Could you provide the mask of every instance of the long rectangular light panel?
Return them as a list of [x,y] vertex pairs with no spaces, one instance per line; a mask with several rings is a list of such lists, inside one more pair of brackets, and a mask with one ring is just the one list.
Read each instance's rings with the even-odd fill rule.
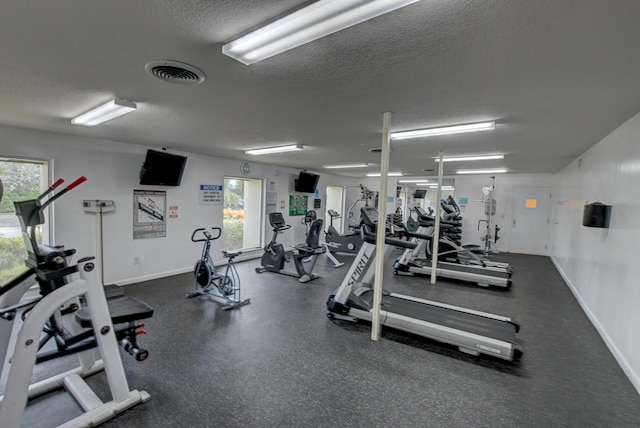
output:
[[502,173],[506,173],[508,169],[504,168],[499,168],[497,169],[489,169],[467,170],[459,170],[455,172],[458,174],[487,174]]
[[[447,157],[443,158],[443,162],[466,161],[490,160],[497,159],[504,159],[504,155],[483,155],[481,156],[476,156],[454,157]],[[434,158],[435,162],[439,162],[441,160],[438,158]]]
[[299,144],[292,144],[288,145],[269,147],[254,149],[246,150],[244,154],[253,155],[258,155],[267,154],[280,153],[294,151],[303,150],[303,146]]
[[445,135],[472,132],[495,130],[495,121],[491,121],[489,122],[485,122],[450,126],[417,130],[396,132],[390,134],[390,139],[394,140],[398,140],[416,138]]
[[312,4],[222,46],[223,53],[245,64],[249,65],[347,28],[413,3],[419,0],[320,0]]
[[328,169],[338,169],[359,168],[368,167],[371,165],[368,163],[352,163],[348,164],[340,164],[324,165],[323,168]]
[[77,125],[91,127],[115,118],[130,112],[136,110],[136,104],[132,102],[122,99],[116,98],[72,119],[70,123]]
[[[401,176],[404,174],[401,172],[390,172],[386,175],[389,177],[394,177]],[[367,173],[366,176],[369,177],[380,177],[382,173],[378,172],[374,172],[376,173]]]

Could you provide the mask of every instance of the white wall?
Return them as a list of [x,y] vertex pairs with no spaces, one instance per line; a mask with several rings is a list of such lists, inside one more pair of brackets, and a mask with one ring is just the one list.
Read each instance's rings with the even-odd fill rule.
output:
[[[179,206],[178,218],[167,218],[167,237],[151,239],[133,239],[133,190],[146,188],[139,185],[138,174],[148,148],[160,148],[119,143],[110,141],[61,135],[5,126],[0,126],[0,155],[28,157],[53,160],[53,177],[64,178],[67,183],[82,175],[87,177],[87,182],[70,192],[54,204],[54,243],[77,249],[78,258],[96,254],[95,234],[96,216],[83,212],[82,201],[89,199],[114,200],[117,211],[105,214],[103,220],[104,242],[104,273],[105,283],[125,284],[190,271],[201,252],[201,246],[190,241],[191,232],[198,227],[222,226],[223,206],[203,206],[198,204],[200,184],[223,184],[224,175],[241,176],[240,161],[176,152],[186,155],[188,159],[181,186],[176,188],[153,186],[145,186],[154,190],[166,190],[166,204]],[[278,197],[278,210],[280,210],[280,200],[285,200],[284,218],[292,227],[292,231],[279,236],[278,240],[286,246],[304,241],[304,227],[300,223],[300,217],[288,217],[289,194],[293,192],[293,180],[300,170],[252,162],[251,178],[266,179],[265,187],[273,180]],[[354,179],[320,173],[319,194],[324,206],[326,184],[354,185]],[[214,243],[211,250],[214,258],[221,257],[222,244],[221,240]],[[267,241],[271,235],[268,223],[264,228]],[[309,193],[309,204],[313,203],[314,196]],[[134,257],[139,257],[140,264],[134,264]]]
[[[514,192],[516,187],[539,187],[548,186],[552,189],[554,176],[550,174],[496,174],[493,197],[496,201],[496,214],[492,219],[492,224],[497,225],[501,228],[496,246],[500,251],[505,252],[509,251],[511,240],[511,233],[513,216]],[[471,176],[455,176],[455,199],[457,203],[462,198],[468,198],[468,204],[463,214],[463,224],[462,239],[463,243],[471,243],[484,246],[484,242],[479,239],[486,233],[486,224],[482,224],[478,231],[478,221],[485,219],[482,188],[491,186],[490,175],[475,175]],[[448,192],[443,192],[443,199],[447,196]]]
[[[557,174],[554,195],[555,211],[551,245],[551,254],[554,262],[611,351],[638,391],[640,391],[640,338],[636,330],[640,323],[640,265],[638,261],[640,237],[640,202],[637,195],[640,184],[640,113],[625,123]],[[595,229],[582,226],[583,206],[596,200],[612,206],[609,229]]]

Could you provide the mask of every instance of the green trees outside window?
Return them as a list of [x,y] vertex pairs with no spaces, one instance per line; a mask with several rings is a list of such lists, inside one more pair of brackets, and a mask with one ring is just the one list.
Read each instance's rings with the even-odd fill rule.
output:
[[[24,262],[26,253],[17,217],[15,216],[14,201],[34,199],[42,193],[42,188],[46,187],[44,178],[46,165],[41,162],[37,162],[14,159],[0,159],[0,176],[4,189],[2,201],[0,201],[0,283],[18,275],[26,269]],[[41,239],[42,231],[38,230],[39,239]]]

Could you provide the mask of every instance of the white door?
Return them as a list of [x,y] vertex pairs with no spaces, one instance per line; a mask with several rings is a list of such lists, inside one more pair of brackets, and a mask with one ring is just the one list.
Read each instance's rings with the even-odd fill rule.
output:
[[[327,230],[332,220],[327,211],[332,210],[344,215],[343,208],[344,188],[340,186],[326,186],[326,192],[327,196],[326,200],[325,223],[324,228]],[[339,233],[343,233],[342,226],[342,217],[340,218],[333,219],[333,226]]]
[[515,187],[511,237],[509,252],[539,255],[548,255],[547,249],[549,233],[549,222],[551,191],[550,187]]

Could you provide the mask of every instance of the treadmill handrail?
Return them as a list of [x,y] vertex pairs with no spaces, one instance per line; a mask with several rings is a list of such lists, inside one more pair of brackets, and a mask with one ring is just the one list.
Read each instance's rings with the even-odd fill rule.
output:
[[[414,249],[417,245],[417,243],[409,241],[404,240],[390,236],[385,236],[385,244],[403,248]],[[376,245],[376,233],[372,231],[369,225],[364,224],[361,229],[361,235],[364,241]]]

